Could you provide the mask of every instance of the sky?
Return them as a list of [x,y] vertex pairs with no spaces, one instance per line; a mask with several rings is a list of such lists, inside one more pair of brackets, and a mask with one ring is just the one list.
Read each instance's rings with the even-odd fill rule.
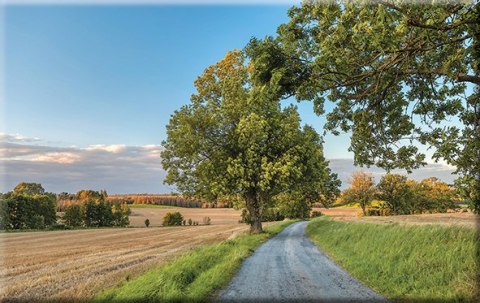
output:
[[[3,8],[3,98],[0,135],[2,167],[0,171],[0,192],[7,192],[21,181],[41,183],[48,192],[76,192],[82,189],[105,189],[110,193],[166,193],[176,190],[163,184],[164,173],[160,160],[161,143],[166,137],[165,127],[171,114],[189,101],[190,95],[195,92],[193,83],[206,67],[218,61],[230,50],[243,48],[252,37],[262,38],[274,34],[278,25],[288,21],[287,11],[291,4],[277,5],[121,5],[8,5]],[[349,139],[347,135],[336,137],[329,135],[325,137],[325,155],[331,162],[331,169],[338,173],[344,184],[353,170],[352,154],[348,152]],[[430,176],[436,176],[448,182],[452,181],[452,167],[438,162],[416,172],[411,177],[418,179]],[[320,131],[324,120],[314,115],[310,102],[297,104],[303,121]],[[372,169],[373,174],[380,176],[384,171]]]

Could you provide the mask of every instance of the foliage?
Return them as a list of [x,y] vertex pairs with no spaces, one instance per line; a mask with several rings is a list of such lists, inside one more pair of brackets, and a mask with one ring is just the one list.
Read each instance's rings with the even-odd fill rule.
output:
[[[39,194],[29,195],[16,192],[12,192],[3,196],[0,202],[0,226],[4,229],[42,229],[56,223],[56,214],[55,210],[56,206],[56,202],[53,196],[49,194]],[[20,192],[29,192],[21,190]]]
[[193,197],[185,197],[177,195],[158,195],[138,194],[136,195],[112,195],[107,197],[107,201],[116,200],[123,200],[128,204],[137,205],[133,207],[141,207],[142,205],[163,206],[181,207],[192,208],[198,208],[202,207],[206,202]]
[[146,218],[144,222],[146,227],[148,228],[150,224],[150,221],[147,217],[147,220]]
[[358,202],[361,208],[364,216],[366,213],[366,209],[371,203],[375,196],[376,192],[373,175],[369,174],[362,171],[358,171],[353,173],[350,181],[350,187],[343,192],[343,200],[347,203],[353,203]]
[[291,219],[303,219],[308,218],[311,210],[311,203],[305,199],[303,195],[295,194],[291,194],[287,195],[280,195],[275,198],[276,202],[275,203],[278,207],[279,212],[283,217]]
[[[88,192],[88,196],[95,196],[100,198],[88,198],[78,203],[74,203],[68,204],[65,208],[65,212],[62,218],[65,224],[70,227],[77,227],[81,226],[90,227],[110,227],[114,226],[119,227],[125,227],[129,225],[129,218],[130,210],[127,204],[119,200],[110,202],[106,202],[100,193],[93,191],[83,191]],[[86,194],[83,198],[87,196]]]
[[311,218],[315,218],[318,217],[323,216],[323,213],[320,211],[312,211],[310,216]]
[[407,181],[407,177],[402,175],[394,174],[387,174],[381,178],[379,183],[377,186],[377,195],[378,199],[383,200],[388,206],[394,215],[411,213],[410,205],[413,198],[413,192],[411,187]]
[[45,191],[41,184],[37,183],[33,183],[21,182],[14,188],[13,192],[14,194],[23,195],[33,196],[34,195],[44,195]]
[[89,190],[80,190],[76,195],[76,199],[82,201],[91,199],[94,200],[105,200],[107,196],[106,192],[105,191],[97,192],[99,191]]
[[83,225],[83,222],[81,205],[77,204],[71,204],[67,206],[66,206],[64,214],[62,218],[65,224],[65,225],[73,227],[78,227]]
[[323,193],[336,177],[327,170],[328,162],[324,159],[321,139],[311,127],[300,128],[300,118],[295,106],[289,106],[282,109],[278,98],[266,92],[259,86],[252,86],[250,82],[250,73],[243,54],[238,51],[232,51],[216,64],[207,68],[195,82],[197,93],[191,96],[191,103],[182,107],[173,114],[167,127],[167,140],[163,142],[162,163],[167,175],[165,180],[166,184],[175,184],[178,190],[186,195],[192,195],[213,201],[219,198],[237,195],[241,196],[250,215],[251,232],[258,232],[262,230],[262,210],[271,203],[272,197],[287,190],[291,190],[308,196],[312,193]]
[[[164,216],[162,225],[165,226],[178,226],[182,225],[183,217],[180,212],[174,212],[172,213],[168,213]],[[189,219],[189,224],[191,220],[192,219]]]
[[426,226],[402,226],[394,224],[349,223],[336,221],[326,218],[321,218],[313,221],[307,226],[307,233],[314,242],[333,259],[355,277],[392,301],[399,302],[478,302],[478,298],[473,297],[477,289],[477,277],[478,271],[477,262],[480,256],[477,248],[479,239],[479,235],[474,228],[432,225]]
[[327,113],[326,129],[336,134],[343,132],[351,133],[351,147],[356,165],[374,165],[390,170],[397,168],[410,170],[425,164],[425,155],[417,149],[419,144],[427,144],[435,148],[434,159],[443,159],[456,167],[467,190],[466,197],[476,211],[480,211],[480,55],[480,5],[476,0],[468,2],[446,1],[416,4],[399,1],[327,1],[323,2],[307,1],[289,11],[290,21],[278,27],[278,38],[267,37],[263,40],[252,39],[246,50],[252,62],[252,82],[279,98],[294,96],[297,100],[311,100],[318,115],[325,114],[325,103],[331,102],[333,110]]
[[149,271],[134,279],[124,282],[113,288],[98,294],[95,302],[128,302],[132,301],[145,302],[204,302],[211,301],[214,293],[226,285],[238,270],[242,263],[260,244],[281,231],[294,221],[286,221],[267,227],[265,233],[241,236],[215,244],[201,247],[180,256],[171,262],[162,265]]

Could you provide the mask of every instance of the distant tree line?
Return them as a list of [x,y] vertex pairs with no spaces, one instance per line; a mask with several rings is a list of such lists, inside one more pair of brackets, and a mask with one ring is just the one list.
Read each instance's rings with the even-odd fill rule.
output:
[[[120,200],[116,200],[106,201],[107,195],[106,191],[82,190],[75,194],[62,193],[58,195],[51,193],[47,193],[41,185],[37,183],[28,183],[22,182],[15,187],[13,191],[0,195],[0,228],[7,230],[30,229],[43,229],[47,228],[56,229],[78,227],[109,227],[113,226],[124,227],[129,225],[129,218],[130,210],[125,202]],[[61,218],[57,217],[57,209],[65,213]],[[60,208],[58,201],[64,201]],[[65,201],[71,202],[66,205]]]
[[[455,188],[445,183],[434,177],[428,178],[419,182],[409,179],[405,176],[397,174],[385,174],[376,185],[371,174],[363,172],[354,172],[350,181],[350,187],[342,192],[341,199],[344,203],[358,203],[362,210],[363,215],[397,215],[446,212],[450,209],[454,209],[458,208],[455,202],[458,198],[458,194]],[[379,200],[376,206],[371,206],[374,199]]]

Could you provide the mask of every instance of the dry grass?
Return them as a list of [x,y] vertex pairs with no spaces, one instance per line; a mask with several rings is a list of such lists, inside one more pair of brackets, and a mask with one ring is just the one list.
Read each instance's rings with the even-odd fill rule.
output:
[[465,213],[457,212],[427,214],[409,215],[387,216],[378,216],[358,217],[357,214],[362,210],[359,208],[332,208],[328,209],[320,208],[316,208],[313,210],[319,210],[324,214],[333,217],[336,221],[356,222],[379,223],[379,224],[392,223],[398,223],[402,225],[410,225],[414,224],[417,225],[430,224],[453,225],[459,225],[471,227],[477,227],[479,222],[480,217],[470,212]]
[[[9,233],[0,233],[0,248],[3,258],[0,270],[0,283],[2,290],[0,297],[2,301],[19,300],[33,302],[45,299],[57,299],[61,301],[68,299],[84,300],[92,297],[96,292],[142,272],[196,246],[220,241],[247,230],[248,226],[237,223],[240,212],[228,209],[174,209],[180,211],[184,216],[200,222],[204,216],[212,217],[212,225],[208,226],[110,229],[64,231]],[[144,220],[147,215],[153,226],[159,225],[164,214],[172,209],[132,209],[131,223],[135,226],[144,226]]]

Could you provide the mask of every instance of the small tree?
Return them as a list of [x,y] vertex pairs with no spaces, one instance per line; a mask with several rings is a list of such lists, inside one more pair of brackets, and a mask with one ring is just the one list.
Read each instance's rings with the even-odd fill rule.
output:
[[82,226],[83,224],[82,212],[81,207],[79,204],[71,204],[67,206],[66,205],[65,212],[63,218],[64,223],[68,226],[77,227]]
[[173,213],[168,213],[164,216],[162,225],[165,226],[178,226],[182,225],[183,217],[180,212],[175,212]]
[[393,214],[406,214],[410,212],[409,206],[411,202],[413,194],[410,187],[407,182],[407,177],[402,175],[394,174],[387,174],[381,178],[379,183],[377,186],[377,197],[385,202],[391,210]]
[[343,198],[346,203],[359,203],[362,210],[363,215],[366,216],[366,209],[371,203],[375,196],[375,188],[374,179],[372,175],[363,171],[353,172],[350,182],[351,186],[343,192]]
[[150,224],[150,221],[147,217],[147,220],[146,218],[144,222],[146,227],[148,228]]
[[421,180],[420,184],[423,190],[423,194],[426,200],[429,201],[435,211],[445,212],[449,209],[454,209],[455,205],[453,201],[455,194],[455,190],[449,186],[445,183],[434,177]]

